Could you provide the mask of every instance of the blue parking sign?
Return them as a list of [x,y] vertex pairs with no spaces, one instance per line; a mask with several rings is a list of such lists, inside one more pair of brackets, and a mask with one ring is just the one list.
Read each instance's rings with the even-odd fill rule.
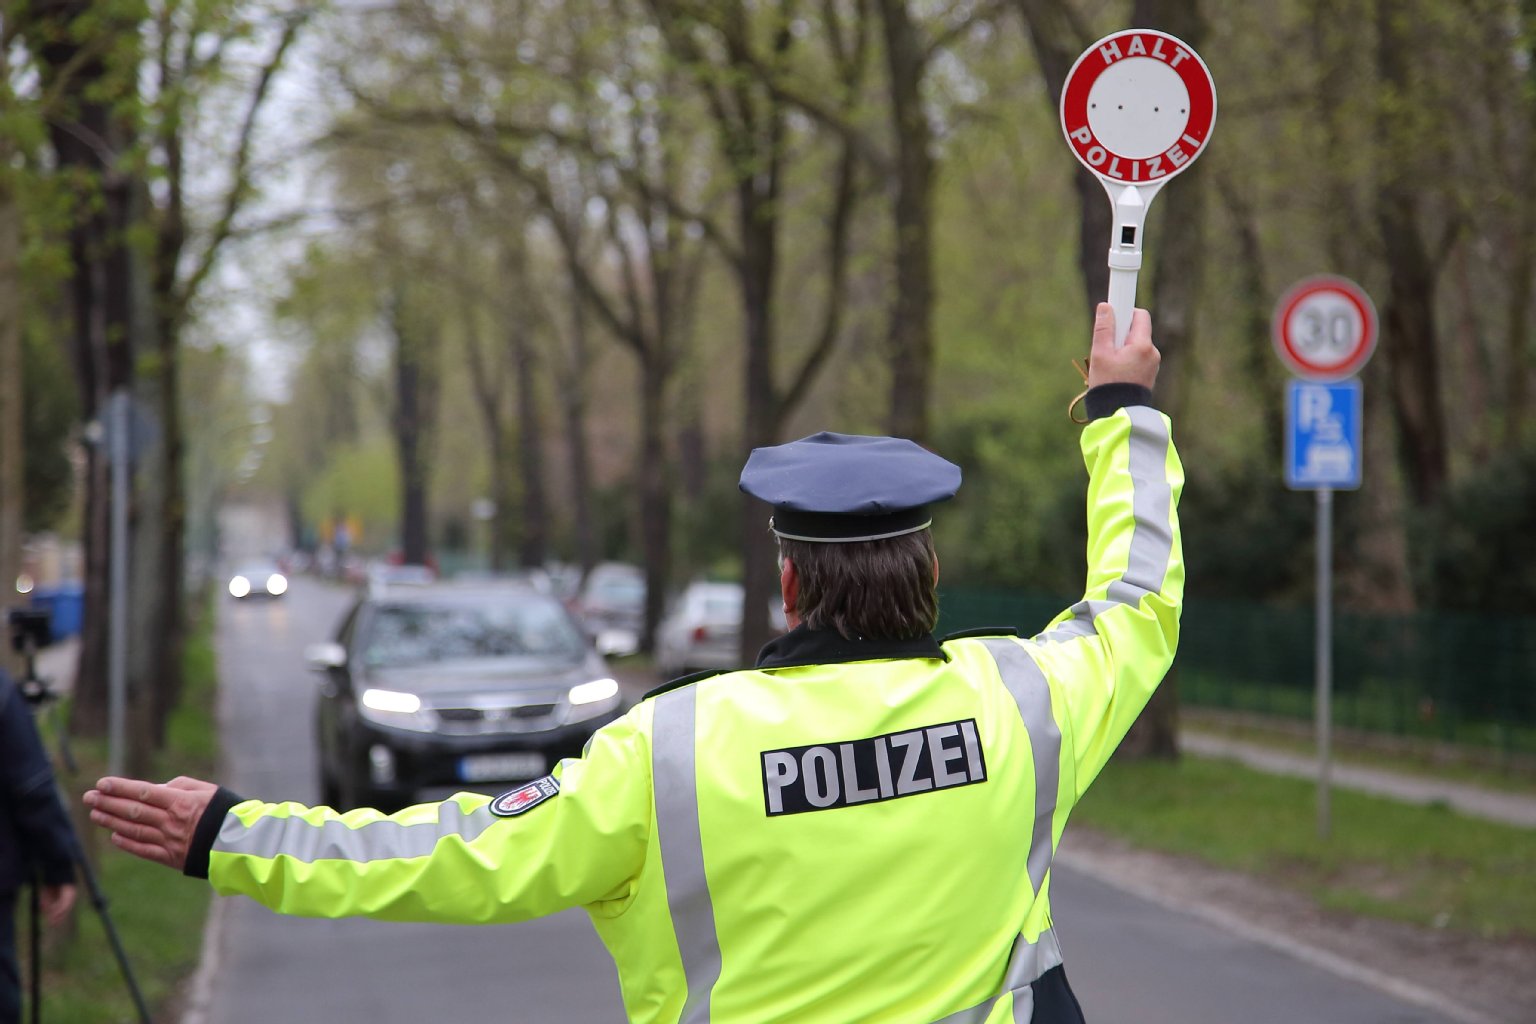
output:
[[1359,379],[1324,383],[1294,379],[1289,382],[1286,407],[1285,482],[1291,489],[1357,489],[1361,483],[1363,392]]

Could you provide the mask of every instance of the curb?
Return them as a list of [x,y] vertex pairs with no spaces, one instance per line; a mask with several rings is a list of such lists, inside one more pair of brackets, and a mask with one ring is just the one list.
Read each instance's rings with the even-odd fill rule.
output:
[[1062,865],[1117,890],[1140,898],[1170,911],[1187,914],[1230,933],[1257,943],[1345,979],[1372,988],[1396,999],[1431,1010],[1461,1024],[1505,1024],[1509,1022],[1451,1002],[1436,991],[1345,958],[1340,955],[1254,923],[1234,913],[1209,904],[1190,903],[1166,896],[1153,886],[1132,880],[1100,863],[1092,855],[1058,852],[1056,859]]
[[180,1024],[206,1024],[212,997],[212,984],[219,967],[225,911],[228,900],[215,894],[211,899],[203,930],[202,944],[198,965],[189,986],[188,1002],[180,1018]]

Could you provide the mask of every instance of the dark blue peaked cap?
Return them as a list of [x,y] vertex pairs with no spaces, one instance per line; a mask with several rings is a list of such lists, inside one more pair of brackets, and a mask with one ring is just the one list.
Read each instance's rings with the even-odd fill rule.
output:
[[822,542],[849,542],[882,539],[922,530],[932,522],[928,505],[952,498],[962,481],[959,467],[906,439],[821,432],[783,445],[754,449],[740,475],[740,489],[773,505],[771,527],[778,536],[789,539]]

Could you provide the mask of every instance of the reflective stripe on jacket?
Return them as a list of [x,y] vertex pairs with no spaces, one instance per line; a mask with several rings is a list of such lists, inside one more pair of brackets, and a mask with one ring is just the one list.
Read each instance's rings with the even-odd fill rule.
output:
[[[1172,662],[1184,578],[1175,509],[1183,475],[1163,416],[1146,407],[1129,407],[1085,427],[1082,444],[1089,472],[1089,581],[1084,597],[1036,637],[968,637],[892,657],[871,643],[830,664],[789,664],[769,656],[755,669],[714,676],[659,693],[595,735],[585,755],[557,766],[559,793],[516,817],[496,817],[484,796],[465,794],[391,815],[244,801],[225,818],[209,860],[209,876],[219,892],[247,894],[283,913],[474,923],[509,922],[584,905],[618,965],[626,1011],[634,1022],[1004,1022],[1081,1020],[1058,969],[1062,961],[1049,909],[1050,863],[1070,811],[1118,744]],[[809,641],[791,632],[783,649]]]

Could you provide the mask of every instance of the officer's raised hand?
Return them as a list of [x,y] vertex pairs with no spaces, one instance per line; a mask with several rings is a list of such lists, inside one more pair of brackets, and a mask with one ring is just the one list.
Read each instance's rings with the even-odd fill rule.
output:
[[1154,386],[1161,359],[1160,353],[1152,342],[1150,316],[1146,309],[1135,309],[1125,344],[1117,349],[1114,344],[1115,322],[1113,307],[1105,301],[1097,306],[1088,372],[1089,388],[1107,384],[1134,384],[1150,389]]
[[181,776],[165,784],[113,777],[99,779],[97,787],[83,796],[92,821],[110,830],[112,844],[137,856],[181,870],[185,867],[188,851],[198,823],[218,789],[215,784]]

